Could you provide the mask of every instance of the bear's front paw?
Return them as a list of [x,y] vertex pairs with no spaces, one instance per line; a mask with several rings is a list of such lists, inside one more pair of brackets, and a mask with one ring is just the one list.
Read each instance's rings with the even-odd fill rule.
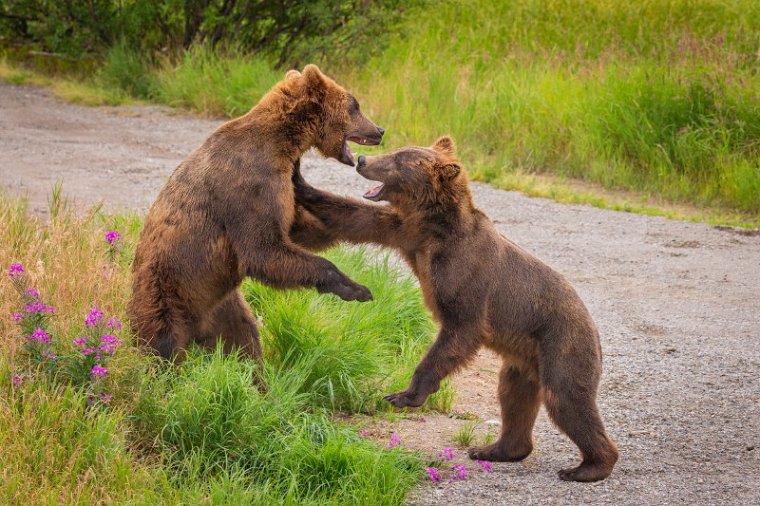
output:
[[317,290],[321,293],[332,293],[338,296],[345,301],[356,301],[365,302],[373,299],[372,295],[369,289],[352,281],[348,278],[344,277],[343,278],[326,284],[317,286]]
[[371,301],[373,298],[372,294],[369,289],[356,283],[351,282],[348,284],[340,284],[334,292],[337,295],[346,301],[355,301],[364,302]]
[[418,407],[425,403],[427,396],[426,395],[408,391],[409,390],[391,394],[384,397],[384,400],[399,408],[404,407]]

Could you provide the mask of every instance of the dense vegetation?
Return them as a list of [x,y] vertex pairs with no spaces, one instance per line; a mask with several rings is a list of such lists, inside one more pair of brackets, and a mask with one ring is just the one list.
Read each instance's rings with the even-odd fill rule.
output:
[[[360,250],[334,250],[329,257],[354,278],[371,288],[376,299],[368,304],[348,303],[310,291],[278,291],[247,281],[244,292],[262,321],[268,392],[262,393],[254,386],[255,363],[196,350],[180,369],[169,368],[139,351],[127,326],[121,326],[130,285],[130,265],[141,219],[134,216],[72,215],[55,192],[49,223],[28,215],[24,201],[0,197],[0,257],[3,271],[0,283],[0,447],[4,459],[0,477],[0,501],[4,504],[72,503],[293,504],[401,504],[409,489],[421,479],[423,460],[399,446],[391,450],[359,433],[359,427],[335,421],[350,413],[382,414],[381,394],[403,386],[435,333],[415,282],[392,266],[384,255]],[[447,385],[429,401],[428,407],[448,411],[453,390]]]
[[[27,21],[25,32],[19,28],[19,19],[6,17],[23,5],[40,4],[52,21],[61,16],[58,2],[4,0],[5,33],[62,51],[97,50],[104,55],[95,77],[96,99],[112,103],[135,97],[216,114],[235,115],[246,111],[286,69],[314,59],[363,98],[364,108],[388,130],[386,147],[427,143],[445,132],[456,136],[466,162],[478,178],[508,187],[516,174],[557,174],[703,206],[719,206],[758,216],[760,205],[760,3],[750,0],[651,0],[625,3],[612,0],[551,0],[407,2],[305,2],[302,7],[285,9],[287,19],[265,2],[172,2],[79,2],[90,5],[119,5],[115,23],[105,39],[72,28],[86,16],[55,24]],[[170,13],[170,21],[144,22]],[[92,42],[75,44],[74,32]],[[55,27],[69,26],[65,34],[53,35]]]
[[47,51],[77,57],[89,54],[104,54],[115,45],[121,44],[149,59],[157,58],[157,53],[175,54],[194,45],[206,45],[213,48],[236,48],[246,53],[255,52],[265,53],[279,64],[296,62],[325,50],[347,53],[358,59],[371,52],[359,49],[358,43],[369,47],[399,14],[404,2],[397,0],[314,0],[307,2],[291,0],[57,0],[0,0],[0,34],[14,41],[30,42]]

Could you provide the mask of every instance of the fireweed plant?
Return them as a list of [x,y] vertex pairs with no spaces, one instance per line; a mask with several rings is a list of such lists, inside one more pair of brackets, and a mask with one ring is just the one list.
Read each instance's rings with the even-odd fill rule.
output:
[[110,230],[105,234],[104,238],[108,246],[106,252],[107,257],[111,262],[115,262],[117,259],[119,254],[122,249],[122,240],[121,242],[122,235],[118,231],[114,230]]
[[[30,370],[37,369],[55,380],[74,385],[83,389],[88,395],[88,404],[109,404],[112,396],[105,392],[105,380],[108,375],[107,363],[124,341],[116,336],[123,324],[116,318],[106,318],[97,306],[93,306],[84,319],[84,331],[82,335],[73,339],[74,351],[53,335],[49,329],[50,320],[55,314],[55,309],[44,302],[37,288],[28,286],[28,276],[22,264],[14,263],[8,268],[8,275],[21,300],[20,311],[11,315],[11,319],[17,323],[22,341],[22,350],[29,360]],[[18,388],[22,383],[24,378],[34,376],[31,371],[25,374],[15,374],[13,380],[13,385]]]
[[48,330],[48,323],[55,313],[55,309],[41,300],[41,295],[37,289],[27,286],[28,276],[21,263],[13,263],[8,270],[8,275],[14,287],[20,296],[21,302],[19,312],[11,314],[11,319],[18,324],[23,341],[22,346],[23,351],[29,356],[30,361],[33,366],[40,366],[50,371],[57,358]]
[[90,388],[92,398],[104,403],[109,403],[112,397],[104,392],[104,383],[108,373],[107,363],[110,358],[124,342],[114,335],[121,329],[122,325],[118,319],[114,318],[106,319],[97,306],[93,306],[84,321],[85,330],[82,336],[73,339],[73,343],[78,349],[78,353],[74,354],[75,359],[70,362],[69,369],[70,376],[75,384],[86,385]]
[[[442,466],[456,458],[456,454],[452,448],[444,448],[437,453],[437,460],[431,463],[431,466],[425,468],[429,480],[435,483],[441,482],[444,474],[449,475],[448,482],[467,480],[469,475],[469,471],[466,465],[457,463],[452,465],[449,472],[444,473]],[[493,472],[492,462],[480,460],[476,460],[477,469],[484,473],[489,474]]]

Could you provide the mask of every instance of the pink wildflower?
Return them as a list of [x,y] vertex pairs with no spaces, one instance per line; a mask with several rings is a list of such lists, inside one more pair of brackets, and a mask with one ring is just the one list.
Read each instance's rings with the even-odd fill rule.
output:
[[481,467],[482,471],[486,472],[487,473],[491,473],[492,471],[492,463],[488,461],[479,460],[475,462]]
[[13,386],[17,388],[20,387],[23,381],[23,375],[14,375],[12,382]]
[[8,276],[12,278],[14,278],[22,275],[26,272],[25,271],[21,263],[15,263],[10,265],[8,272]]
[[105,234],[105,239],[108,243],[109,245],[113,247],[117,241],[121,238],[121,234],[115,230],[111,230]]
[[40,299],[40,295],[38,291],[34,288],[30,287],[26,289],[25,294],[33,298],[34,299]]
[[77,338],[73,339],[73,344],[77,345],[78,346],[84,346],[86,343],[86,336],[84,336]]
[[29,339],[32,342],[39,344],[45,344],[49,343],[50,339],[48,334],[44,330],[39,327],[38,326],[32,334]]
[[90,374],[95,379],[96,379],[105,377],[108,373],[107,369],[98,364],[97,364],[92,367]]
[[465,466],[461,464],[457,464],[452,467],[454,474],[451,479],[452,481],[461,480],[465,480],[467,477],[467,470]]
[[450,448],[446,448],[442,450],[441,450],[439,454],[445,461],[450,461],[454,459],[455,455],[454,451]]
[[94,347],[90,347],[88,348],[84,348],[82,351],[83,355],[87,356],[96,352],[96,350]]
[[358,433],[359,435],[365,437],[369,435],[369,432],[365,429],[363,428],[358,431]]
[[436,482],[440,481],[440,478],[439,469],[435,467],[427,467],[425,468],[431,481]]
[[38,300],[30,304],[25,305],[25,311],[28,313],[43,313],[48,312],[46,313],[54,314],[54,308],[51,306],[45,304]]
[[394,433],[391,433],[389,442],[386,446],[388,447],[386,448],[393,448],[401,443],[401,440],[397,433],[393,432]]
[[23,316],[21,314],[17,313],[13,313],[12,315],[11,313],[11,319],[14,321],[18,321],[22,320]]
[[108,403],[110,403],[112,396],[107,394],[99,393],[98,392],[97,396],[101,401],[107,404]]
[[102,352],[111,355],[115,352],[116,348],[121,345],[123,341],[111,335],[105,335],[101,336],[101,345],[97,348]]
[[108,321],[107,326],[112,329],[116,330],[121,329],[122,325],[122,322],[116,318],[110,318]]
[[93,306],[91,310],[88,314],[85,320],[85,325],[88,327],[95,327],[99,322],[103,315],[103,311],[102,313],[97,306]]
[[108,344],[116,346],[123,344],[123,341],[119,339],[112,335],[106,334],[105,334],[101,336],[101,343],[104,344]]

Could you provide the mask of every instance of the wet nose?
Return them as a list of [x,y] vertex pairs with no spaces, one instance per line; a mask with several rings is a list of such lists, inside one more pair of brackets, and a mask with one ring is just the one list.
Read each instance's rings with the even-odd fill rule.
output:
[[366,157],[362,155],[358,157],[357,169],[362,167],[364,166],[366,161]]
[[379,127],[377,127],[377,129],[379,133],[382,136],[383,135],[385,130],[383,128]]

